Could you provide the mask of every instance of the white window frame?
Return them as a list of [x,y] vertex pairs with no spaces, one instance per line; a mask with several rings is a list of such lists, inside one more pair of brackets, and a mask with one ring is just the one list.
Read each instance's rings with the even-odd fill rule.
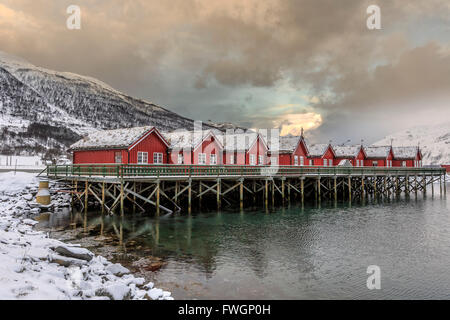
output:
[[402,167],[407,167],[407,162],[406,161],[402,161]]
[[210,165],[217,165],[217,155],[215,154],[210,154]]
[[309,159],[309,165],[312,166],[314,165],[314,160],[313,159]]
[[206,153],[199,153],[198,156],[198,164],[201,165],[206,165]]
[[153,164],[163,164],[163,153],[158,152],[154,152],[153,155]]
[[137,154],[137,163],[140,164],[148,164],[148,152],[146,152],[138,151]]
[[[114,162],[117,163],[122,163],[122,152],[120,151],[116,152],[114,154]],[[117,160],[121,159],[120,160],[120,161]]]
[[294,157],[294,165],[297,166],[298,166],[298,157],[296,154]]
[[298,157],[300,158],[300,166],[304,166],[304,157],[302,156]]
[[184,164],[184,155],[181,153],[179,153],[177,157],[177,164]]
[[234,162],[235,158],[234,160],[234,155],[230,155],[230,162],[229,160],[230,163],[228,164],[235,164],[235,160]]
[[360,160],[360,166],[363,167],[364,165],[364,160],[362,160],[364,159]]
[[258,155],[258,165],[264,165],[264,156],[262,155]]
[[323,162],[323,166],[326,167],[328,166],[328,159],[325,159],[324,157]]
[[256,164],[255,162],[256,158],[255,160],[255,156],[254,154],[250,154],[249,157],[249,161],[250,165],[254,165]]

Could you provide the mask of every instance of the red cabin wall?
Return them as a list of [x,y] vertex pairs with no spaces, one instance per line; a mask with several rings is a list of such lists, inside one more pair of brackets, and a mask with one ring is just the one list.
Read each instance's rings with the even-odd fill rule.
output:
[[178,164],[178,154],[183,154],[183,164],[189,165],[192,164],[192,154],[190,150],[182,150],[178,151],[172,150],[174,151],[169,152],[169,156],[168,163],[171,164]]
[[279,154],[278,157],[278,164],[281,165],[289,165],[293,164],[293,160],[292,159],[291,154],[287,153],[289,154]]
[[122,163],[124,164],[128,163],[128,155],[127,150],[111,149],[113,150],[89,150],[73,151],[73,164],[85,164],[106,163],[111,164],[115,163],[115,152],[121,152],[122,156]]
[[136,144],[130,147],[129,156],[129,163],[133,164],[137,164],[137,154],[139,151],[144,152],[148,152],[148,163],[153,165],[153,153],[157,152],[163,154],[163,163],[168,163],[167,148],[166,144],[161,139],[155,132],[153,132]]
[[248,151],[245,158],[245,163],[246,165],[250,165],[250,155],[255,155],[255,164],[258,165],[258,159],[259,155],[263,155],[264,156],[263,165],[267,164],[268,160],[267,159],[267,149],[259,136],[258,135],[257,141]]
[[222,155],[223,153],[219,145],[215,139],[214,137],[210,137],[208,138],[202,142],[201,146],[194,150],[193,155],[193,164],[198,165],[198,156],[201,152],[206,154],[206,165],[210,165],[210,155],[212,154],[216,154],[217,156],[217,164],[222,164]]

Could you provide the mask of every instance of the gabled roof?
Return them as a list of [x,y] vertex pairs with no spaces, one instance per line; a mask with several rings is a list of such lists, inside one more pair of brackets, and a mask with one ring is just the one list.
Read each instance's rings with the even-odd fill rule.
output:
[[[339,158],[356,157],[359,153],[362,147],[361,145],[354,145],[350,146],[333,146],[333,149],[335,153],[335,156]],[[363,151],[364,153],[364,148]]]
[[151,126],[143,126],[145,127],[124,128],[120,129],[97,131],[89,134],[70,146],[69,150],[87,150],[110,149],[116,149],[127,148],[129,147],[151,132],[155,132],[160,137],[166,145],[167,142],[159,133],[155,127]]
[[331,147],[331,149],[333,152],[334,154],[334,151],[331,145],[329,144],[310,144],[312,145],[308,145],[308,147],[309,155],[312,157],[321,157],[325,154],[329,147]]
[[231,152],[236,151],[244,152],[249,150],[257,140],[259,134],[255,132],[246,132],[248,133],[227,134],[218,136],[222,141],[225,151]]
[[405,147],[393,147],[394,160],[395,159],[415,159],[419,151],[417,146],[407,146]]
[[223,147],[220,136],[216,136],[212,130],[205,130],[193,131],[181,130],[183,131],[165,132],[162,134],[169,143],[169,149],[179,149],[177,150],[185,149],[196,149],[204,141],[209,137],[214,137],[219,145],[220,148],[224,148]]
[[387,158],[391,149],[391,146],[367,146],[369,147],[364,147],[364,150],[366,154],[367,158]]

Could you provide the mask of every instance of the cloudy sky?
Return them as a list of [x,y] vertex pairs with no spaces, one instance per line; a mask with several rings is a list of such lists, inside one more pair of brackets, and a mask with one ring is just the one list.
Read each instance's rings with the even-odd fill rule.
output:
[[[0,50],[22,57],[34,64],[61,71],[68,71],[95,77],[130,95],[145,99],[194,119],[233,123],[252,128],[280,127],[283,133],[298,133],[303,126],[312,140],[340,143],[347,140],[373,142],[398,129],[448,120],[450,116],[450,2],[446,0],[411,1],[407,0],[372,1],[358,0],[271,0],[174,0],[160,1],[138,0],[57,0],[0,0]],[[78,5],[81,9],[81,30],[69,30],[66,26],[68,5]],[[368,6],[374,4],[381,8],[381,30],[369,30],[366,25]]]

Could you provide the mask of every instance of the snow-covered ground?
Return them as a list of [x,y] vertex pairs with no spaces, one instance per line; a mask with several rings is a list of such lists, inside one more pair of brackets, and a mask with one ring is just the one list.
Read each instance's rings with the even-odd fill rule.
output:
[[8,168],[15,169],[13,168],[32,169],[45,168],[45,165],[40,156],[26,156],[6,155],[0,155],[0,169]]
[[[58,240],[49,238],[45,233],[33,230],[33,225],[38,222],[31,218],[37,215],[41,209],[35,207],[34,197],[38,183],[37,179],[34,174],[21,172],[0,173],[0,299],[135,299],[172,300],[171,293],[153,287],[153,283],[144,284],[144,278],[137,278],[130,274],[129,270],[118,264],[114,264],[99,256],[95,256],[92,252],[77,245],[64,243]],[[60,198],[51,201],[57,205],[63,205],[67,199]]]

